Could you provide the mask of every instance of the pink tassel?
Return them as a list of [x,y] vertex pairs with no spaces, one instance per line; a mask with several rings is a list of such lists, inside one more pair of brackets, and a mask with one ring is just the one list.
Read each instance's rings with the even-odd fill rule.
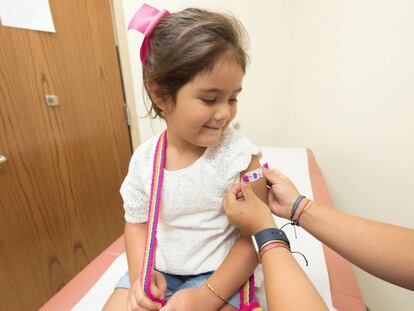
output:
[[263,311],[263,309],[262,309],[257,301],[252,301],[252,302],[246,305],[246,304],[243,305],[237,310],[242,311]]

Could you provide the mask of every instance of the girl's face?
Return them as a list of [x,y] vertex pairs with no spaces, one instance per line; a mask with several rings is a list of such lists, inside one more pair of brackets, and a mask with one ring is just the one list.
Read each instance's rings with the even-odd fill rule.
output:
[[242,89],[242,81],[244,76],[244,72],[236,62],[229,56],[223,56],[216,63],[211,71],[197,74],[193,80],[181,87],[177,93],[175,107],[171,102],[167,103],[164,110],[170,141],[182,145],[191,145],[197,147],[206,147],[217,143],[227,127],[237,114],[237,97]]

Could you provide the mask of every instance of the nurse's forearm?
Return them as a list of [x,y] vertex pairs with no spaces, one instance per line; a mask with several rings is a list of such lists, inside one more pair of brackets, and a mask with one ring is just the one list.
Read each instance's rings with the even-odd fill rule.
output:
[[301,216],[300,221],[300,225],[319,240],[362,269],[382,279],[392,283],[409,289],[414,290],[414,230],[392,225],[369,220],[343,213],[330,207],[319,204],[314,202],[312,207]]
[[288,250],[282,247],[278,247],[269,250],[263,255],[262,262],[265,284],[266,297],[269,311],[284,310],[282,311],[297,310],[327,310],[325,303],[304,272],[293,257]]

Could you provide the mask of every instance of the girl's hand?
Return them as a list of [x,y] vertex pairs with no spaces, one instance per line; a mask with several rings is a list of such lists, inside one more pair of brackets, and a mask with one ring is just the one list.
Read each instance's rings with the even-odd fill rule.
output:
[[263,174],[271,188],[271,189],[268,193],[268,198],[269,206],[273,214],[283,218],[290,219],[292,206],[299,195],[299,193],[297,189],[290,179],[277,170],[275,169],[269,169],[262,167]]
[[250,183],[239,184],[232,187],[228,192],[223,201],[224,208],[230,223],[251,235],[267,228],[272,228],[276,227],[275,221],[269,208],[264,202],[257,197],[251,187]]
[[[177,291],[169,300],[165,306],[160,309],[160,311],[195,311],[193,310],[202,311],[212,311],[219,310],[223,302],[219,298],[214,296],[205,285],[197,288],[187,288]],[[212,299],[216,301],[212,301]]]
[[[142,310],[142,309],[150,311],[154,310],[158,310],[162,307],[160,303],[152,301],[149,297],[147,297],[142,287],[140,279],[137,279],[133,284],[129,292],[128,299],[128,311]],[[151,283],[150,287],[153,295],[163,300],[167,290],[167,284],[164,277],[161,273],[157,271],[153,271],[151,278]]]

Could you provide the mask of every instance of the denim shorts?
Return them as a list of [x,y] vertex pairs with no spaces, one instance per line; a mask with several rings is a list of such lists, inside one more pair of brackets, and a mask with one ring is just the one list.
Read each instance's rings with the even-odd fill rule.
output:
[[[209,272],[201,274],[195,275],[187,275],[183,276],[179,275],[175,275],[161,272],[164,276],[168,285],[167,292],[164,299],[168,300],[176,292],[181,289],[187,288],[191,288],[200,287],[214,272]],[[130,289],[131,285],[130,284],[129,276],[128,272],[122,276],[115,286],[115,288],[121,288]],[[228,300],[231,305],[237,309],[240,307],[240,294],[238,290],[232,297]]]

